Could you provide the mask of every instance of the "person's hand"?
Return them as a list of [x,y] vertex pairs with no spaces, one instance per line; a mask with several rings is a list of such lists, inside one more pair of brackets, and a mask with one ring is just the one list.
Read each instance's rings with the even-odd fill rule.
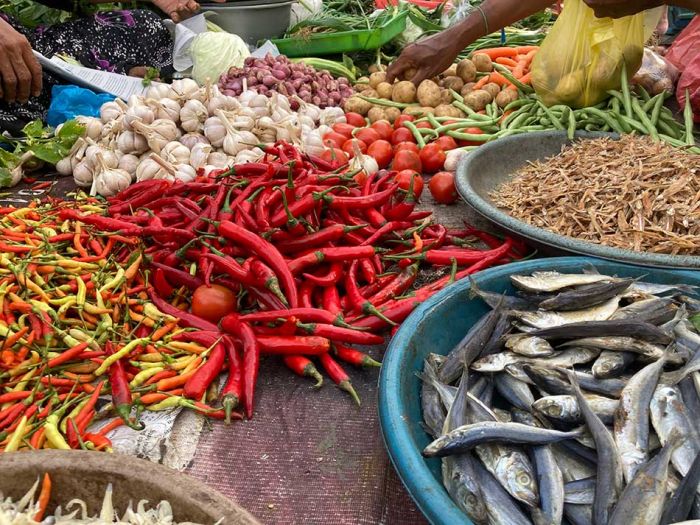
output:
[[664,3],[660,1],[650,0],[584,0],[585,3],[594,10],[596,17],[603,18],[605,17],[618,18],[635,14],[645,10],[660,6]]
[[[200,5],[194,0],[154,0],[154,4],[170,17],[176,23],[191,17],[199,11]],[[226,1],[224,0],[216,0],[219,1]]]
[[42,69],[34,55],[27,39],[0,17],[0,98],[8,102],[18,101],[22,103],[27,102],[30,96],[38,96],[42,89]]
[[409,79],[416,85],[424,80],[438,75],[450,67],[459,52],[452,49],[457,38],[447,30],[420,40],[406,47],[398,58],[389,67],[387,71],[387,82],[393,83],[394,79],[414,70],[415,74]]

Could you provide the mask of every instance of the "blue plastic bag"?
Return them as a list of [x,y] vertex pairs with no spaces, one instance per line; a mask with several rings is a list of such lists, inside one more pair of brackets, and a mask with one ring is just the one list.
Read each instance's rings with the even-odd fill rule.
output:
[[99,116],[99,110],[102,104],[114,100],[115,96],[108,94],[97,94],[88,89],[72,85],[57,85],[52,88],[52,97],[47,116],[47,123],[54,127],[79,115],[90,116],[95,117]]

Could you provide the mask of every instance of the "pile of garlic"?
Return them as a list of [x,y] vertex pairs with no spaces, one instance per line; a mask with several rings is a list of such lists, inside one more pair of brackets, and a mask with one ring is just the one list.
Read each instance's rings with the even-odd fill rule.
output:
[[345,122],[344,112],[338,107],[321,108],[301,101],[299,110],[293,112],[288,97],[275,93],[270,97],[249,90],[236,97],[222,95],[216,86],[200,87],[191,79],[175,80],[171,85],[157,84],[148,89],[145,97],[133,96],[125,103],[119,99],[104,104],[100,110],[100,118],[77,117],[85,127],[84,136],[76,142],[69,155],[57,164],[57,171],[62,174],[73,174],[76,183],[82,187],[90,187],[92,195],[112,196],[135,182],[151,179],[180,180],[186,182],[193,180],[200,168],[205,172],[259,160],[264,154],[258,145],[286,141],[311,154],[320,154],[324,148],[322,138],[334,123]]

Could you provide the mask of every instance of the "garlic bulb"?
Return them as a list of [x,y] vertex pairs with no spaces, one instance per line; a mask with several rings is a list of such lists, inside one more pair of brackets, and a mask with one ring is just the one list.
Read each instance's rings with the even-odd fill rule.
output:
[[194,145],[194,146],[191,150],[189,158],[189,164],[196,169],[201,168],[207,164],[208,158],[213,149],[211,145],[199,143]]
[[164,83],[154,82],[149,87],[146,92],[146,97],[151,99],[158,100],[162,99],[168,96],[170,90],[170,86]]
[[239,163],[256,162],[260,160],[264,156],[264,152],[259,148],[256,148],[245,150],[237,154],[235,159],[235,163]]
[[123,170],[127,172],[131,175],[132,183],[135,179],[136,170],[140,162],[139,158],[135,155],[131,154],[126,154],[121,157],[119,161],[118,168]]
[[98,194],[107,197],[114,196],[131,185],[131,175],[124,170],[116,168],[111,169],[107,169],[99,173],[95,178],[93,182],[94,191]]
[[234,111],[241,108],[241,103],[235,97],[219,94],[210,98],[207,104],[207,107],[209,114],[214,114],[218,110]]
[[122,116],[124,112],[125,106],[121,100],[117,99],[115,101],[107,102],[101,106],[100,111],[100,115],[101,121],[105,124],[118,118]]
[[325,146],[321,134],[316,130],[312,130],[303,135],[302,140],[303,146],[305,152],[314,155],[320,155],[325,150]]
[[182,182],[192,182],[197,176],[195,168],[187,164],[180,164],[175,166],[174,178]]
[[354,140],[353,145],[354,157],[350,162],[350,169],[353,171],[363,171],[369,176],[379,171],[378,162],[371,156],[362,154],[357,144]]
[[318,119],[321,125],[332,125],[336,123],[345,123],[346,119],[344,111],[339,107],[328,107],[322,110],[321,110],[319,119]]
[[179,139],[180,143],[192,150],[196,144],[205,144],[209,145],[209,140],[201,133],[195,132],[193,133],[186,133]]
[[175,141],[180,133],[175,123],[169,120],[161,119],[156,119],[152,124],[148,125],[136,121],[132,125],[138,133],[145,137],[151,150],[159,154],[161,150],[168,142]]
[[163,169],[162,165],[155,160],[156,154],[151,154],[148,158],[142,160],[136,169],[135,173],[137,182],[154,179],[165,179],[169,176],[168,172]]
[[173,121],[177,124],[180,120],[180,113],[181,107],[178,101],[168,98],[164,98],[160,100],[151,102],[155,112],[155,117],[158,119],[164,119]]
[[228,157],[225,153],[221,152],[214,151],[209,154],[207,161],[208,164],[214,166],[218,168],[223,168],[227,167],[228,163]]
[[93,144],[86,149],[84,158],[88,165],[93,169],[98,168],[97,155],[101,156],[102,162],[109,168],[116,168],[119,160],[115,152],[104,148],[101,145]]
[[256,91],[252,90],[245,90],[237,97],[239,102],[243,107],[247,107],[250,105],[250,101],[258,95]]
[[71,158],[72,157],[68,156],[62,159],[56,163],[55,167],[57,172],[62,175],[69,175],[73,172]]
[[202,171],[205,176],[209,176],[212,172],[221,170],[222,168],[218,166],[210,165],[205,165],[202,169]]
[[180,112],[180,120],[182,129],[189,132],[194,132],[200,130],[202,125],[207,119],[209,115],[207,108],[203,103],[197,100],[188,100],[183,106]]
[[92,185],[93,179],[93,173],[92,169],[84,159],[76,165],[72,170],[73,174],[74,180],[78,186],[83,187],[88,187]]
[[101,136],[102,129],[103,125],[101,120],[93,117],[79,116],[76,117],[76,121],[85,127],[84,136],[94,140],[98,140]]
[[116,144],[118,150],[125,154],[134,154],[138,155],[148,150],[148,144],[145,138],[141,135],[132,131],[124,131],[117,137]]
[[219,117],[209,117],[204,123],[203,130],[204,134],[212,146],[217,148],[222,146],[225,137],[227,133],[226,127]]
[[185,163],[189,161],[190,155],[190,149],[176,140],[165,145],[160,152],[160,156],[166,161],[174,164]]
[[168,98],[177,100],[179,99],[190,100],[190,99],[202,97],[204,95],[198,93],[200,90],[196,81],[188,78],[184,78],[173,81],[168,92]]
[[129,107],[124,114],[124,124],[127,129],[131,129],[132,124],[137,121],[146,124],[151,124],[155,119],[155,115],[152,109],[144,103],[136,102],[136,104]]
[[117,118],[108,122],[103,125],[100,136],[100,139],[110,140],[124,129],[124,125],[123,114]]
[[465,150],[461,149],[454,149],[446,152],[446,158],[444,163],[444,167],[445,171],[456,172],[459,162],[469,153]]

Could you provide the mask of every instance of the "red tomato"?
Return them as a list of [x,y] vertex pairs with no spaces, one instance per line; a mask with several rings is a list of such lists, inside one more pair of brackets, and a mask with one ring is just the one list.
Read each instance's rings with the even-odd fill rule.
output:
[[[457,144],[461,147],[468,146],[478,146],[483,144],[483,141],[477,141],[459,140]],[[479,128],[467,128],[463,133],[474,135],[481,135],[485,133]]]
[[429,182],[429,190],[435,201],[441,204],[452,204],[457,200],[458,196],[455,186],[454,179],[454,175],[450,172],[439,172],[432,176]]
[[323,137],[323,142],[326,147],[335,148],[341,148],[344,143],[348,138],[336,132],[328,132]]
[[367,154],[373,157],[377,162],[378,166],[382,169],[387,167],[391,163],[393,155],[393,149],[391,144],[385,140],[378,140],[369,145],[367,149]]
[[397,129],[404,128],[403,123],[407,121],[412,122],[415,120],[415,117],[411,115],[401,115],[395,120],[394,124],[394,128]]
[[446,155],[439,145],[435,143],[430,143],[420,150],[420,158],[424,171],[428,173],[434,173],[441,170],[444,166]]
[[352,134],[357,127],[350,124],[344,123],[337,123],[332,126],[333,131],[346,137],[347,139],[352,138]]
[[455,140],[451,137],[445,135],[438,138],[434,143],[440,146],[443,151],[448,151],[457,148],[457,144]]
[[346,119],[347,123],[355,127],[366,127],[367,123],[364,117],[357,113],[350,112],[345,114]]
[[327,162],[334,164],[339,167],[340,166],[347,164],[348,158],[346,154],[343,150],[336,148],[331,148],[323,151],[321,158]]
[[412,151],[416,153],[417,155],[420,151],[420,148],[418,146],[415,142],[402,142],[398,144],[397,144],[394,149],[395,151],[395,155],[398,151],[405,150]]
[[419,154],[413,151],[403,149],[395,153],[394,159],[392,165],[392,169],[396,171],[413,170],[419,173],[422,173],[422,163]]
[[373,142],[382,138],[376,130],[372,128],[363,128],[355,131],[354,137],[365,142],[369,146]]
[[398,128],[392,133],[391,138],[391,143],[395,145],[404,142],[415,142],[415,139],[411,131],[406,128]]
[[236,296],[229,288],[215,284],[210,286],[202,285],[197,288],[194,293],[192,299],[192,313],[197,316],[212,322],[217,322],[223,317],[235,311],[236,301]]
[[399,183],[399,187],[404,190],[409,191],[412,178],[413,180],[413,189],[416,200],[418,199],[422,193],[424,187],[424,183],[423,179],[419,173],[411,169],[407,169],[399,172],[395,177],[395,181]]
[[379,133],[381,139],[385,140],[389,140],[394,130],[393,126],[389,122],[385,120],[380,120],[371,124],[370,128],[373,129]]
[[349,139],[344,142],[341,149],[347,154],[349,158],[354,158],[355,154],[355,151],[353,147],[353,143],[356,143],[361,153],[367,153],[367,145],[363,141],[356,139]]
[[416,128],[421,129],[432,129],[432,125],[428,122],[427,121],[423,121],[416,124],[415,123]]

